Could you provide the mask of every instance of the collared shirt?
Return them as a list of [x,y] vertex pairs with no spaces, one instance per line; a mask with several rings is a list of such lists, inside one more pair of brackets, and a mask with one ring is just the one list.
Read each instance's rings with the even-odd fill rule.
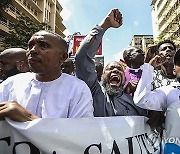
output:
[[134,81],[138,82],[140,80],[142,73],[142,69],[140,68],[136,69],[128,68],[124,71],[125,73],[126,79],[126,83],[125,84],[126,86],[129,82],[130,81]]
[[91,93],[87,85],[82,81],[73,76],[63,73],[60,77],[55,80],[48,82],[41,82],[36,79],[34,73],[27,72],[29,73],[23,73],[10,77],[6,80],[0,84],[0,102],[3,102],[11,100],[17,101],[21,106],[25,108],[32,113],[42,118],[67,118],[88,117],[92,117],[93,113],[92,98]]
[[[125,89],[130,81],[133,81],[138,83],[141,77],[142,73],[142,69],[141,68],[135,69],[127,67],[125,71],[124,71],[126,79],[124,86],[124,90]],[[134,92],[130,93],[131,96],[135,95],[134,94]]]

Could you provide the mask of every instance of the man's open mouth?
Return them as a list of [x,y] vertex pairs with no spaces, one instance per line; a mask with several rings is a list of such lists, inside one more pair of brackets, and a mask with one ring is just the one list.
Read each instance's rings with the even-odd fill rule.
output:
[[117,76],[111,76],[109,82],[111,86],[115,86],[119,85],[120,81],[121,81],[119,76],[115,75]]

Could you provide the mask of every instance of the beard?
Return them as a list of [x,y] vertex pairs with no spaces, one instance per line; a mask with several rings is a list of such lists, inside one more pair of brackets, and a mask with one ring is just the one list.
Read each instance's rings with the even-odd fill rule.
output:
[[107,94],[111,96],[115,96],[120,95],[120,97],[123,93],[123,86],[118,87],[120,88],[115,88],[110,85],[110,84],[103,80],[103,84],[102,85],[105,89]]

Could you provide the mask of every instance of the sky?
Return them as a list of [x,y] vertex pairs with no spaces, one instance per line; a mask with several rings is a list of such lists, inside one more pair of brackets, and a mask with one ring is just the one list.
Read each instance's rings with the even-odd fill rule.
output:
[[89,33],[92,28],[97,24],[99,24],[112,8],[118,8],[123,16],[123,25],[119,28],[112,28],[108,29],[104,35],[102,42],[103,52],[105,63],[105,65],[111,61],[118,60],[122,57],[122,51],[127,48],[131,41],[133,35],[152,35],[152,24],[151,11],[152,7],[150,5],[152,0],[59,0],[59,1],[63,8],[61,15],[63,19],[63,23],[67,29],[65,30],[64,35],[68,35],[72,34],[76,32],[80,32],[82,36]]

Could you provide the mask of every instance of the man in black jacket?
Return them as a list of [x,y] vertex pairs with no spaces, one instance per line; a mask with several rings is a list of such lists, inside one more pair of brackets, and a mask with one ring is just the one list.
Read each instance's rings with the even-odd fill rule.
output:
[[99,84],[96,71],[95,70],[95,64],[93,59],[100,45],[103,36],[106,30],[112,27],[117,28],[122,25],[122,15],[118,9],[112,9],[101,23],[92,29],[90,33],[85,38],[81,44],[77,53],[75,62],[76,66],[76,76],[86,82],[90,89],[93,97],[94,116],[124,116],[141,115],[145,115],[146,113],[144,110],[139,108],[135,105],[131,96],[123,92],[123,86],[125,82],[125,78],[124,71],[122,65],[118,62],[114,61],[109,63],[104,69],[102,77],[103,78],[103,82],[102,86]]

